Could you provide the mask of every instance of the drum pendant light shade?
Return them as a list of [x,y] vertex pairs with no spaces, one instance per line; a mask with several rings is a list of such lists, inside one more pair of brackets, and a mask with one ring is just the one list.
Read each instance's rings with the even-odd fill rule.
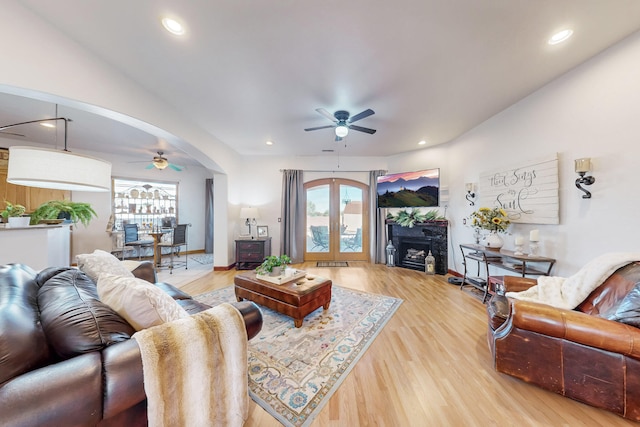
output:
[[9,147],[9,156],[7,182],[18,185],[45,188],[78,191],[105,192],[111,189],[111,163],[95,158],[60,150],[21,146]]

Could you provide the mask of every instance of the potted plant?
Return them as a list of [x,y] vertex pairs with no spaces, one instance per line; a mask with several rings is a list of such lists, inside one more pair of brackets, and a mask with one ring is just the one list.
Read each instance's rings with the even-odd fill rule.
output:
[[265,275],[278,276],[282,275],[282,271],[286,266],[286,265],[291,263],[290,257],[286,255],[274,256],[276,255],[271,255],[266,258],[263,262],[256,270],[257,274]]
[[445,218],[439,214],[438,210],[431,210],[424,213],[417,209],[409,211],[403,209],[397,212],[395,216],[390,213],[387,215],[387,219],[395,222],[399,225],[405,227],[413,228],[417,223],[423,223],[427,221],[431,221],[444,220]]
[[5,209],[0,212],[0,216],[5,219],[8,223],[10,227],[25,227],[29,225],[29,216],[23,216],[26,210],[25,206],[18,204],[13,204],[5,200]]
[[43,220],[70,219],[74,224],[80,222],[86,227],[93,218],[98,216],[89,203],[75,202],[64,200],[55,200],[42,203],[31,215],[31,224],[37,224]]
[[497,233],[506,233],[510,223],[507,212],[500,208],[496,207],[494,208],[482,207],[471,214],[472,226],[476,229],[481,229],[488,230],[489,234],[485,238],[485,246],[494,249],[500,249],[503,244],[503,240]]

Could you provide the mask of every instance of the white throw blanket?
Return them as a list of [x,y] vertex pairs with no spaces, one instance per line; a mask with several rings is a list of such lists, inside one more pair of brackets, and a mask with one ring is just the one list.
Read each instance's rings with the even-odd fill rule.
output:
[[248,415],[247,335],[242,315],[231,305],[225,303],[183,319],[170,322],[137,332],[134,336],[141,350],[145,392],[147,396],[149,426],[180,426],[199,427],[222,426],[242,426]]
[[505,296],[516,299],[538,302],[565,309],[574,309],[588,297],[590,293],[606,280],[609,276],[619,268],[633,261],[640,261],[640,253],[610,253],[601,256],[591,261],[575,274],[568,278],[548,276],[542,276],[538,278],[538,284],[522,292],[507,292]]

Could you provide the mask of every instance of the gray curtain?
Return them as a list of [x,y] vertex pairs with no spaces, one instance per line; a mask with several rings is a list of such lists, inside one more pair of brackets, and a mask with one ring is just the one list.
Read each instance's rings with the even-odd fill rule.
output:
[[286,254],[291,258],[293,263],[298,263],[303,262],[304,254],[306,208],[304,204],[305,196],[304,191],[303,174],[303,170],[283,170],[281,220],[281,233],[280,254]]
[[369,172],[369,176],[370,224],[370,259],[372,263],[386,263],[386,257],[385,250],[387,239],[387,228],[385,223],[386,217],[386,209],[377,209],[377,178],[387,173],[383,170],[374,170]]
[[214,241],[214,195],[213,178],[207,178],[205,185],[205,253],[209,254],[213,253]]

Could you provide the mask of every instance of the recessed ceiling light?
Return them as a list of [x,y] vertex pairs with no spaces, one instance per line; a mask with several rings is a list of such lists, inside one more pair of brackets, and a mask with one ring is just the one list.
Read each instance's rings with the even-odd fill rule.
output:
[[50,123],[46,122],[41,122],[40,125],[48,128],[54,128],[56,127],[55,124]]
[[266,140],[266,145],[269,145],[270,146],[274,144],[273,141],[268,140],[267,142]]
[[184,35],[185,33],[185,29],[183,25],[174,19],[165,17],[166,18],[162,18],[162,24],[166,30],[175,35]]
[[424,145],[426,144],[426,140],[422,140],[418,142],[418,145]]
[[571,37],[573,33],[573,31],[569,29],[565,29],[565,30],[560,31],[555,34],[548,40],[548,44],[553,45],[561,43],[565,41]]

